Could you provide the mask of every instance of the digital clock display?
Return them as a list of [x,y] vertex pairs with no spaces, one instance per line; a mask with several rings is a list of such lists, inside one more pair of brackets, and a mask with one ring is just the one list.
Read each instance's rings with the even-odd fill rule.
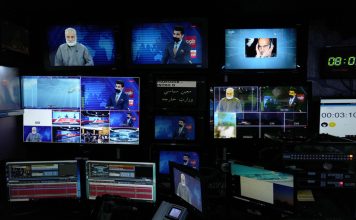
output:
[[319,129],[320,133],[325,133],[336,136],[341,137],[356,136],[356,131],[355,127],[356,123],[356,99],[321,99],[320,104],[320,118]]
[[322,62],[321,75],[326,78],[351,78],[356,77],[356,46],[350,46],[346,47],[327,47],[323,49],[322,53],[321,62]]

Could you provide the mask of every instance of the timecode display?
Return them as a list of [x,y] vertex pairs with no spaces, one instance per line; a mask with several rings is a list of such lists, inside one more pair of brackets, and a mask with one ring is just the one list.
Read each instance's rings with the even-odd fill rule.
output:
[[322,77],[330,78],[328,77],[335,78],[356,78],[356,46],[350,46],[344,46],[326,47],[322,49],[321,56],[321,60],[322,68],[320,73]]
[[327,62],[328,66],[340,66],[344,65],[348,66],[352,66],[356,65],[356,56],[350,56],[348,57],[328,57],[328,61]]
[[321,118],[356,118],[356,112],[336,112],[332,113],[328,112],[323,112],[325,113],[321,113]]

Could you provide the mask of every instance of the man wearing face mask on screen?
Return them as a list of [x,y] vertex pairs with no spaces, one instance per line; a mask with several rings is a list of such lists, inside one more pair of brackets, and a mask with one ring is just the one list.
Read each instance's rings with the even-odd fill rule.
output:
[[184,28],[181,26],[175,26],[173,33],[173,42],[168,43],[164,51],[164,54],[162,60],[162,64],[190,64],[192,63],[190,59],[191,46],[183,39],[184,37]]
[[73,28],[69,28],[65,29],[65,35],[66,43],[63,44],[59,46],[57,51],[56,53],[54,66],[93,66],[94,64],[92,57],[89,52],[87,48],[87,47],[82,44],[77,42],[77,34],[75,29]]
[[128,104],[129,100],[128,96],[124,91],[124,82],[120,80],[117,80],[116,82],[115,89],[115,93],[110,96],[107,102],[106,106],[107,108],[111,108],[119,110],[128,110]]
[[216,112],[242,112],[242,107],[240,99],[234,97],[234,89],[230,87],[226,89],[226,97],[222,98],[219,102],[217,107]]

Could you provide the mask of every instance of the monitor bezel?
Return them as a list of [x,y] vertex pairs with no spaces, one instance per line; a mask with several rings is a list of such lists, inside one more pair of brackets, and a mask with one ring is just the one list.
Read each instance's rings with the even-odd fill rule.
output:
[[[221,71],[223,74],[234,75],[245,78],[254,77],[267,77],[273,79],[288,78],[292,77],[296,79],[307,79],[306,69],[307,69],[306,62],[307,64],[307,44],[308,40],[307,33],[307,26],[304,21],[282,21],[276,22],[275,20],[268,22],[267,20],[261,23],[258,21],[254,21],[252,17],[250,22],[245,23],[241,23],[241,20],[231,19],[226,21],[223,29],[223,33],[224,39],[221,41],[224,42],[224,46],[221,50],[222,57],[221,64]],[[295,68],[287,68],[279,69],[275,68],[265,69],[261,68],[257,69],[225,69],[226,57],[225,59],[226,53],[225,48],[226,42],[225,31],[228,29],[291,29],[289,28],[295,29],[296,33],[296,59]]]
[[[230,180],[229,181],[231,185],[232,183],[232,172],[231,167],[233,162],[234,163],[240,165],[249,167],[253,167],[259,169],[286,174],[293,176],[293,204],[292,206],[288,206],[288,208],[284,208],[278,205],[273,204],[259,200],[248,197],[241,195],[234,195],[232,189],[232,184],[230,190],[231,194],[229,199],[232,201],[238,201],[242,203],[240,204],[244,204],[248,207],[252,206],[258,210],[261,210],[265,212],[270,212],[271,210],[279,213],[284,214],[290,215],[294,213],[297,205],[297,196],[296,178],[295,174],[290,171],[284,171],[286,170],[281,171],[277,171],[276,167],[262,166],[260,166],[251,162],[245,162],[233,160],[229,160],[229,176]],[[240,178],[241,176],[236,175]],[[268,181],[263,181],[266,182]]]
[[[320,133],[321,115],[320,116],[321,104],[322,104],[321,101],[324,100],[355,100],[355,105],[356,103],[356,97],[347,96],[343,97],[339,96],[331,96],[325,97],[327,96],[321,96],[320,98],[319,96],[317,112],[318,113],[316,117],[317,117],[318,124],[316,130],[317,134],[326,134],[324,133]],[[346,138],[348,137],[339,137],[341,139],[346,139],[345,141],[349,140]],[[331,134],[325,133],[329,135]],[[350,140],[351,142],[353,141],[351,140]],[[335,136],[337,137],[339,136]]]
[[336,71],[332,68],[328,68],[325,63],[326,59],[330,52],[334,52],[345,53],[344,51],[341,52],[342,49],[345,49],[352,48],[353,51],[356,51],[356,47],[355,43],[350,45],[341,45],[343,46],[335,45],[328,45],[323,47],[319,49],[319,56],[320,62],[319,60],[320,66],[320,77],[323,79],[347,79],[351,80],[356,78],[356,69],[350,69],[346,71],[348,72],[342,72],[338,71],[339,68],[336,69]]
[[[158,143],[151,145],[150,151],[151,159],[151,160],[156,162],[157,167],[156,165],[157,170],[156,173],[158,177],[158,179],[162,182],[168,182],[170,179],[170,173],[165,174],[160,172],[160,165],[161,161],[160,159],[161,153],[162,151],[175,152],[192,152],[197,154],[199,158],[199,168],[196,170],[200,170],[200,167],[202,167],[202,153],[199,145],[183,144],[168,144],[170,143],[164,144],[156,144]],[[169,164],[169,160],[168,163],[168,172],[170,171]]]
[[155,203],[157,200],[157,180],[156,163],[152,162],[144,162],[126,161],[122,161],[102,160],[92,160],[89,159],[85,160],[84,168],[85,178],[85,187],[83,187],[85,190],[85,194],[83,197],[90,201],[95,199],[91,199],[90,200],[88,192],[89,192],[88,186],[89,188],[88,175],[88,163],[102,163],[119,164],[138,165],[147,165],[151,166],[152,164],[153,180],[153,196],[152,194],[153,199],[151,200],[144,200],[140,199],[126,198],[136,202],[143,203]]
[[[206,205],[207,199],[205,193],[206,188],[205,190],[206,183],[204,179],[203,175],[201,175],[199,171],[189,167],[170,161],[169,163],[170,177],[171,190],[171,194],[173,198],[177,203],[181,204],[193,213],[199,216],[204,216],[206,215],[207,203]],[[174,174],[173,170],[175,169],[186,174],[187,174],[195,179],[199,177],[201,189],[201,195],[202,211],[201,211],[197,208],[183,199],[177,195],[175,191],[176,191],[175,186]]]
[[[311,117],[312,109],[312,83],[308,81],[292,81],[293,79],[286,80],[282,82],[262,81],[258,80],[253,81],[253,79],[245,80],[241,80],[233,79],[228,82],[214,82],[209,85],[210,91],[214,91],[214,87],[218,87],[241,86],[256,86],[260,87],[265,86],[272,86],[291,87],[289,86],[298,87],[304,87],[308,93],[307,94],[307,126],[304,133],[307,135],[309,134],[312,128],[312,121]],[[209,114],[209,119],[211,119],[209,126],[209,137],[212,142],[218,144],[226,143],[229,144],[235,144],[240,141],[247,142],[252,142],[265,139],[265,137],[257,138],[259,137],[253,138],[237,138],[239,137],[233,138],[214,138],[214,115],[211,115],[211,111]],[[214,101],[214,94],[210,92],[209,97],[210,100]],[[212,113],[214,114],[214,110]]]
[[[8,160],[4,161],[5,178],[6,190],[6,196],[7,202],[12,203],[31,203],[42,202],[42,201],[46,203],[48,202],[61,201],[74,201],[78,202],[82,201],[83,197],[83,183],[82,176],[81,165],[80,161],[75,159],[73,160],[61,160],[55,159],[57,160]],[[70,198],[66,197],[60,198],[39,198],[35,199],[31,198],[23,199],[24,200],[11,201],[10,194],[9,196],[8,179],[8,165],[15,164],[48,164],[61,163],[76,163],[77,181],[79,189],[75,198]]]
[[[203,123],[201,123],[201,118],[199,118],[199,114],[195,112],[190,112],[188,115],[183,112],[160,111],[156,111],[152,116],[152,123],[153,127],[151,135],[150,135],[152,138],[156,143],[167,144],[171,143],[176,144],[197,144],[204,136],[204,132]],[[191,117],[194,121],[194,130],[195,136],[194,140],[183,140],[177,139],[177,140],[173,138],[171,139],[156,139],[155,133],[156,127],[156,117],[161,117],[159,116],[168,117],[178,117],[176,118],[183,117]]]
[[[198,70],[204,70],[208,69],[208,19],[204,17],[188,17],[184,19],[175,17],[167,17],[159,19],[150,17],[151,18],[133,18],[128,24],[130,30],[127,35],[128,43],[125,51],[129,51],[126,58],[126,62],[129,69],[142,70],[181,70],[182,74],[187,74],[185,70],[193,70],[197,72],[201,72]],[[182,22],[186,22],[195,23],[200,25],[200,32],[202,40],[202,64],[141,64],[135,64],[132,58],[132,46],[133,42],[132,38],[134,27],[144,24],[149,24],[172,23],[176,23]]]
[[[94,75],[100,72],[107,72],[114,71],[119,69],[123,69],[124,64],[123,61],[123,43],[121,39],[124,37],[123,31],[122,24],[111,22],[104,22],[106,23],[95,21],[79,21],[74,21],[62,22],[56,21],[52,22],[50,21],[46,24],[44,29],[40,29],[43,31],[43,51],[46,51],[42,55],[42,63],[45,71],[49,72],[51,74],[56,74],[60,73],[61,75],[66,74],[71,75],[76,74],[80,74],[84,73],[88,75]],[[114,55],[114,59],[112,64],[100,65],[88,66],[52,66],[49,58],[50,54],[49,35],[49,30],[54,27],[72,27],[74,26],[91,26],[99,28],[107,28],[112,30],[113,34],[113,43],[114,41],[113,50],[115,51]],[[63,33],[63,44],[64,42],[64,31]]]
[[[25,142],[25,136],[24,129],[25,125],[22,125],[22,142],[26,145],[34,145],[31,147],[38,147],[43,146],[47,144],[62,146],[67,146],[65,145],[71,146],[75,145],[82,146],[101,146],[105,145],[107,149],[111,147],[115,148],[120,145],[120,148],[134,148],[141,147],[142,141],[143,141],[142,136],[142,129],[140,129],[142,125],[141,119],[142,115],[142,108],[141,110],[142,104],[142,98],[141,89],[142,77],[137,74],[129,74],[132,76],[128,76],[126,73],[124,76],[117,75],[119,76],[109,75],[105,76],[89,75],[63,75],[54,74],[50,75],[25,75],[21,76],[21,96],[23,97],[22,93],[24,92],[23,88],[22,77],[55,77],[62,78],[60,77],[67,78],[80,78],[80,87],[81,85],[81,79],[84,78],[104,78],[102,79],[109,78],[137,78],[139,83],[138,87],[139,87],[139,100],[138,110],[140,119],[139,120],[138,130],[139,132],[139,139],[137,144],[128,144],[106,143],[86,143],[82,142],[76,143],[69,143],[53,142],[53,137],[51,142]],[[50,108],[24,108],[23,104],[24,100],[22,97],[21,104],[23,109],[38,110],[63,110],[63,108],[54,109]],[[77,111],[81,114],[82,105],[79,109],[73,109],[73,111]],[[101,111],[110,111],[110,109],[107,110],[105,109],[100,110]],[[52,123],[51,128],[52,135],[53,133],[52,129],[53,125]],[[81,129],[83,128],[80,124],[79,128]],[[80,95],[82,95],[82,91],[80,91]],[[93,109],[88,111],[94,111]],[[85,111],[87,110],[82,110]]]

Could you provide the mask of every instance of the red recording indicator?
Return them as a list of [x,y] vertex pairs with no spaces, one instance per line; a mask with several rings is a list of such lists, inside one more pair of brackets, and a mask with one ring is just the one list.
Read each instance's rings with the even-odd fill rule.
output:
[[343,180],[342,182],[341,180],[339,183],[339,187],[340,185],[342,187],[344,184]]

